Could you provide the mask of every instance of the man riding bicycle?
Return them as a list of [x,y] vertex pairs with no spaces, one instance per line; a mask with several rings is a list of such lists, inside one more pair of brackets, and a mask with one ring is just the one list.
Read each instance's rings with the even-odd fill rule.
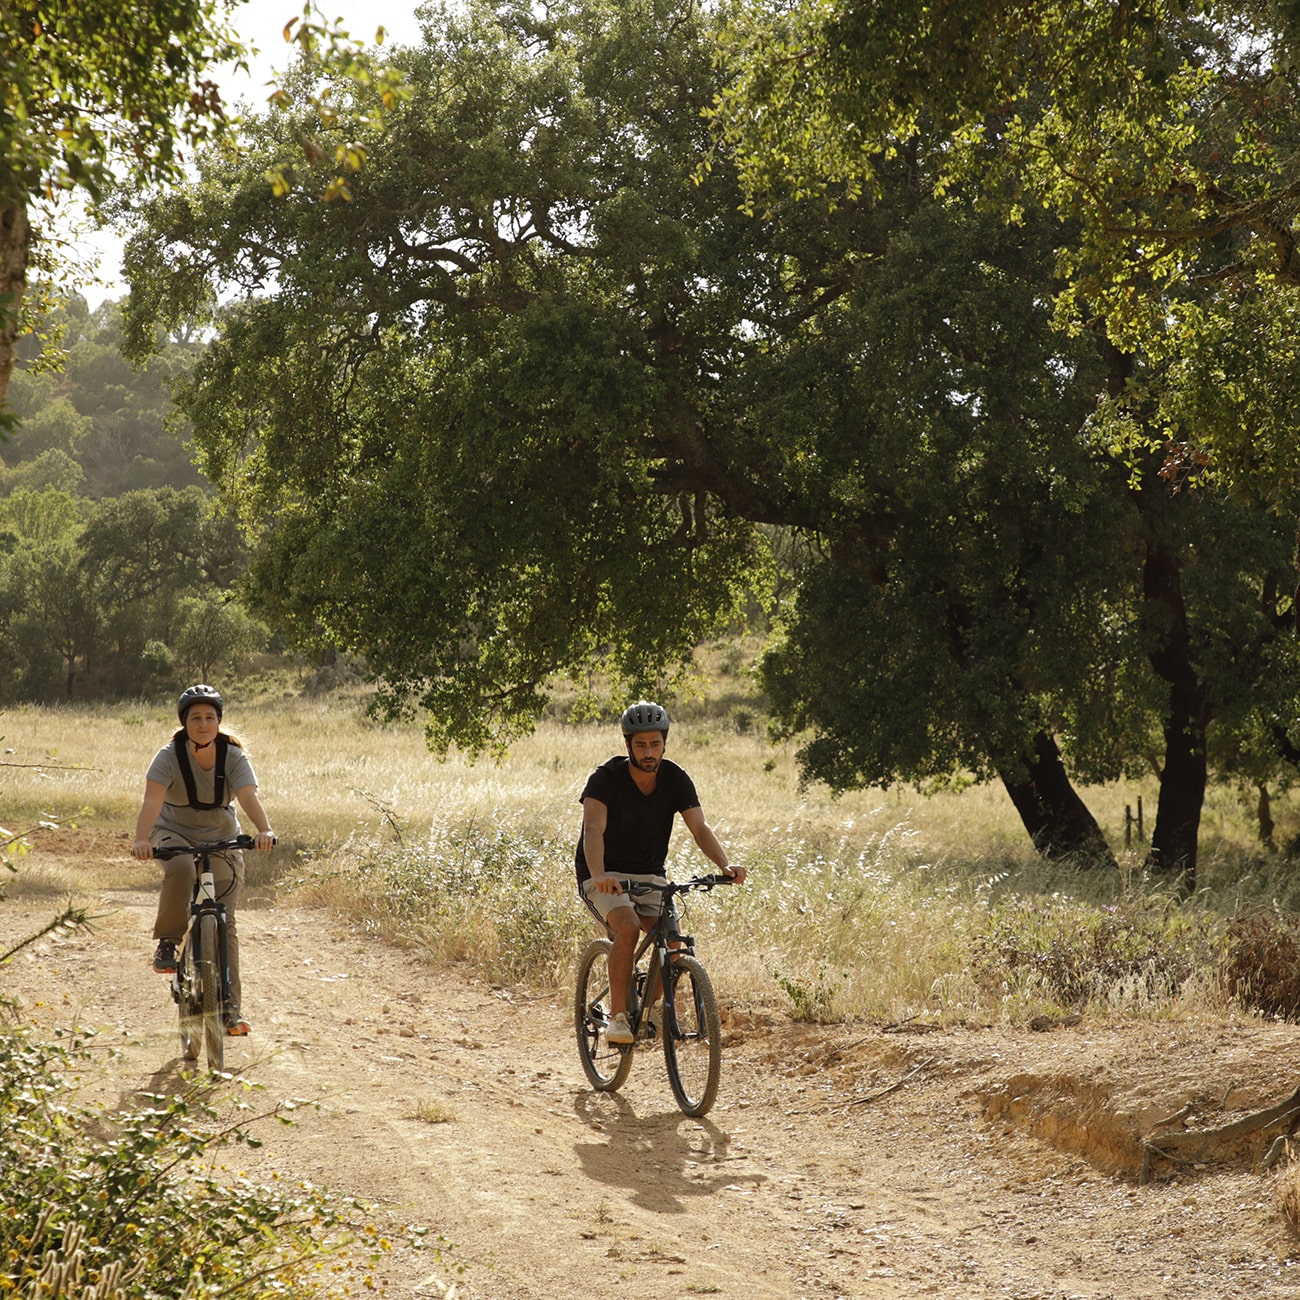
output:
[[[580,796],[584,817],[575,857],[579,895],[607,930],[614,945],[608,957],[612,1019],[605,1039],[612,1044],[630,1044],[634,1038],[627,1019],[627,994],[638,935],[653,928],[661,909],[655,894],[627,895],[619,881],[666,885],[664,869],[675,816],[679,813],[698,846],[722,873],[740,883],[746,876],[744,867],[730,867],[726,853],[704,816],[692,779],[682,767],[663,757],[670,724],[667,712],[659,704],[641,700],[625,710],[619,722],[628,754],[611,757],[592,771]],[[661,989],[647,990],[653,1024],[661,1023]]]

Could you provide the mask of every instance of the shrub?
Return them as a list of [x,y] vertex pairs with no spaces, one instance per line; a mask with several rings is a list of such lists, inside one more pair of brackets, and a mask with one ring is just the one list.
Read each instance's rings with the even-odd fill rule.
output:
[[169,1297],[187,1300],[234,1293],[252,1300],[329,1295],[321,1278],[313,1276],[322,1257],[340,1253],[365,1237],[354,1201],[333,1202],[321,1191],[274,1189],[246,1182],[221,1183],[197,1167],[197,1158],[224,1144],[256,1141],[241,1130],[218,1127],[200,1089],[184,1095],[147,1097],[140,1110],[113,1115],[78,1107],[68,1079],[69,1070],[89,1057],[83,1039],[47,1045],[20,1028],[2,1027],[0,1035],[0,1295]]
[[462,825],[438,820],[423,841],[408,842],[396,824],[397,842],[355,841],[348,846],[356,861],[337,873],[318,875],[304,891],[306,896],[354,915],[374,933],[440,961],[473,961],[491,979],[540,985],[563,984],[589,922],[572,889],[571,848],[559,846],[542,834],[514,830],[495,821],[470,820]]
[[1227,949],[1224,961],[1225,986],[1229,996],[1246,1008],[1288,1019],[1300,1017],[1300,921],[1271,912],[1257,912],[1233,919],[1227,927]]
[[1118,986],[1141,987],[1149,1000],[1172,998],[1196,968],[1205,965],[1215,943],[1208,919],[1184,912],[1166,912],[1154,899],[1097,907],[1056,896],[1047,900],[1012,899],[991,909],[986,924],[973,940],[973,967],[977,982],[987,991],[1040,991],[1066,1007],[1080,1008],[1091,1001],[1107,1001]]

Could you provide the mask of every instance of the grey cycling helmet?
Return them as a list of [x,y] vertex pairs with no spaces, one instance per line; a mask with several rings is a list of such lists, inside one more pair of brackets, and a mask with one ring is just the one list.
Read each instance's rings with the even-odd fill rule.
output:
[[636,733],[655,730],[662,732],[666,741],[670,725],[668,714],[664,708],[657,703],[642,700],[628,707],[621,716],[620,725],[625,739]]
[[192,706],[199,703],[206,703],[214,705],[219,721],[223,714],[223,699],[219,692],[214,688],[205,684],[196,684],[185,689],[180,696],[177,704],[178,716],[182,725],[184,725],[187,713]]

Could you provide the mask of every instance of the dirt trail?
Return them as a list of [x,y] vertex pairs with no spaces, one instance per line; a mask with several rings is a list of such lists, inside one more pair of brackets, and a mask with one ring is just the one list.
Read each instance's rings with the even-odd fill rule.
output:
[[[567,996],[531,997],[423,966],[306,910],[270,905],[242,910],[246,1004],[255,1034],[228,1042],[227,1065],[268,1099],[304,1098],[295,1128],[264,1124],[262,1149],[231,1152],[225,1163],[260,1180],[274,1171],[371,1202],[378,1225],[398,1242],[376,1272],[390,1297],[459,1296],[469,1300],[604,1299],[615,1289],[643,1300],[709,1295],[779,1300],[940,1296],[977,1300],[1300,1297],[1300,1250],[1273,1206],[1271,1174],[1189,1169],[1171,1180],[1139,1188],[1133,1175],[1141,1133],[1191,1100],[1197,1128],[1286,1097],[1300,1075],[1300,1030],[1261,1024],[1077,1026],[1044,1032],[967,1029],[908,1035],[863,1025],[809,1028],[778,1021],[757,1023],[719,990],[729,1027],[720,1100],[706,1120],[688,1120],[675,1109],[659,1055],[642,1052],[619,1095],[591,1093],[576,1058]],[[97,1027],[105,1103],[128,1105],[136,1092],[180,1085],[174,1013],[162,979],[147,970],[153,891],[107,893],[96,933],[44,941],[0,972],[0,987],[34,1022]],[[0,932],[10,938],[51,913],[51,901],[18,896],[0,905]],[[442,1255],[406,1245],[399,1228],[419,1224],[446,1241]]]

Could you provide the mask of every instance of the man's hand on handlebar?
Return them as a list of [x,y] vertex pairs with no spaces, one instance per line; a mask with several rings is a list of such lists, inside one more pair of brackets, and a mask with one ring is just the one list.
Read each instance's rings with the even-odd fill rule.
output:
[[734,866],[730,864],[720,869],[722,874],[729,878],[732,883],[739,884],[743,883],[747,875],[747,871],[745,867],[741,866]]
[[624,891],[620,882],[616,877],[608,874],[591,877],[594,891],[618,896],[622,895]]

